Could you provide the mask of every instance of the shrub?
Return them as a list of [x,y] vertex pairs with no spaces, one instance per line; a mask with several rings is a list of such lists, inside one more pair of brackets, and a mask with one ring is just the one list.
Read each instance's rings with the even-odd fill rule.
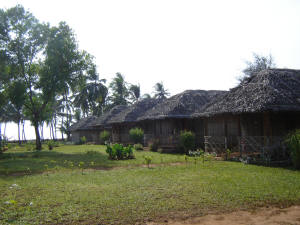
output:
[[150,156],[144,156],[144,159],[146,163],[148,168],[150,168],[151,160],[152,162],[152,157]]
[[139,143],[143,143],[144,131],[140,128],[132,128],[131,130],[130,128],[129,134],[130,138],[135,144]]
[[139,144],[134,144],[134,146],[133,146],[135,150],[143,150],[143,145],[138,143]]
[[82,136],[80,139],[79,144],[86,144],[87,140],[85,136]]
[[232,150],[228,149],[227,148],[225,156],[225,160],[229,160],[231,155],[231,151]]
[[109,159],[114,160],[119,160],[130,159],[134,158],[133,149],[134,148],[130,145],[126,147],[125,147],[121,144],[115,144],[113,145],[107,145],[106,153],[109,155]]
[[99,137],[100,137],[101,144],[102,142],[103,144],[109,141],[110,140],[110,136],[111,136],[109,131],[104,130],[104,131],[101,132]]
[[55,144],[54,141],[51,140],[47,142],[48,149],[51,150],[53,149]]
[[286,141],[285,141],[287,145],[290,152],[291,159],[295,168],[298,169],[300,169],[300,129],[297,130],[291,133],[287,136]]
[[189,131],[181,131],[179,139],[180,139],[179,141],[181,149],[185,152],[183,153],[188,153],[188,151],[193,150],[194,150],[195,146],[195,134],[193,132]]

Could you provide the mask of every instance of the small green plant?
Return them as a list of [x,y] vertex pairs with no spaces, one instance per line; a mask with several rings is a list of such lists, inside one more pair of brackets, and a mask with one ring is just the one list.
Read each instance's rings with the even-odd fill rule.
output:
[[187,167],[188,161],[188,156],[186,155],[184,155],[184,159]]
[[228,149],[227,148],[225,156],[225,160],[229,160],[231,155],[231,151],[232,150]]
[[150,165],[152,161],[152,157],[150,156],[144,156],[145,163],[146,163],[148,168],[150,168]]
[[48,172],[49,168],[48,164],[45,164],[44,166],[46,173],[47,177],[48,176]]
[[68,163],[69,168],[72,169],[73,169],[74,165],[74,163],[70,161]]
[[89,165],[92,167],[96,166],[95,165],[95,162],[91,161]]
[[79,167],[80,169],[81,167],[82,176],[84,174],[83,171],[84,171],[84,167],[85,163],[81,161],[81,163],[80,161],[78,165]]
[[180,134],[179,138],[180,148],[181,149],[185,152],[182,153],[188,153],[188,151],[194,150],[195,146],[195,134],[193,132],[189,131],[181,131]]
[[28,167],[27,166],[26,171],[27,175],[30,175],[32,173],[30,168]]
[[100,136],[100,140],[102,144],[107,144],[107,143],[110,139],[111,136],[109,131],[105,130],[101,132],[99,138]]
[[79,144],[84,145],[82,144],[86,144],[87,140],[85,136],[82,136],[80,139],[80,140]]
[[113,145],[107,145],[106,152],[109,156],[109,159],[113,160],[117,160],[132,159],[134,158],[133,149],[134,148],[130,145],[126,147],[125,147],[121,144],[115,144]]
[[134,146],[133,146],[135,150],[143,150],[143,145],[138,143],[139,144],[134,144]]
[[285,141],[290,152],[290,156],[294,166],[296,169],[300,169],[300,129],[297,130],[293,132],[288,135]]
[[129,134],[131,141],[133,141],[135,144],[140,143],[140,144],[143,143],[144,133],[144,131],[140,128],[132,128],[131,130],[130,128]]
[[53,149],[55,144],[53,140],[51,140],[47,142],[48,149],[51,150]]

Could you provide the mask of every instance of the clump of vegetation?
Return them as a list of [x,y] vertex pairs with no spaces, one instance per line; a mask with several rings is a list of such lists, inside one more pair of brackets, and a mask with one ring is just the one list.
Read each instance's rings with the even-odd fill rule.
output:
[[55,145],[54,141],[51,140],[47,142],[48,149],[51,150],[53,149]]
[[146,163],[148,168],[150,168],[150,165],[152,161],[152,157],[150,156],[144,156],[145,162]]
[[78,165],[79,167],[80,169],[81,167],[82,176],[84,174],[83,171],[84,171],[84,167],[85,163],[81,161],[81,163],[80,161]]
[[225,160],[229,160],[231,155],[231,151],[232,150],[228,149],[227,148],[225,156]]
[[140,144],[143,143],[144,133],[144,131],[140,128],[132,128],[131,130],[130,128],[129,134],[131,141],[133,141],[135,144],[140,143]]
[[85,136],[82,136],[80,139],[79,144],[84,145],[82,144],[86,144],[87,140]]
[[125,147],[121,144],[115,144],[113,145],[107,145],[106,153],[109,155],[109,159],[113,160],[117,160],[132,159],[134,158],[133,149],[134,148],[130,145],[126,147]]
[[134,144],[134,146],[133,146],[135,150],[143,150],[143,145],[138,143],[139,144]]
[[290,151],[291,161],[292,159],[293,164],[296,169],[300,169],[300,129],[297,130],[289,134],[285,141]]
[[189,153],[187,152],[195,149],[195,134],[193,132],[189,131],[181,131],[179,139],[180,147],[181,151],[182,149],[185,154]]
[[195,151],[189,151],[188,154],[190,157],[194,157],[194,161],[196,165],[197,158],[200,158],[201,156],[203,164],[205,160],[205,154],[203,150],[201,149],[199,149]]
[[105,130],[101,132],[100,135],[100,140],[102,144],[106,144],[110,139],[111,135],[109,131]]

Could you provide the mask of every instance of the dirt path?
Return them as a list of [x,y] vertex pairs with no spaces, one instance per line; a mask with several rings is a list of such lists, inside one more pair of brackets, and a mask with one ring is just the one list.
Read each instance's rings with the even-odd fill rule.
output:
[[162,223],[155,223],[151,222],[146,225],[236,225],[240,224],[245,225],[300,225],[300,206],[293,206],[288,208],[283,209],[277,208],[260,208],[254,211],[238,211],[226,214],[212,215],[208,215],[201,217],[190,218],[190,219],[183,221],[170,221]]

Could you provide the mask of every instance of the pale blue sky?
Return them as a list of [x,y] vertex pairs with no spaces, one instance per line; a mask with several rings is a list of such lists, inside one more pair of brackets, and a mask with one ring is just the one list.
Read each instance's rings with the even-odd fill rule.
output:
[[236,84],[236,78],[244,67],[244,61],[252,58],[252,52],[267,55],[272,54],[278,67],[300,69],[300,1],[292,0],[227,1],[208,0],[204,1],[194,0],[125,0],[94,1],[90,0],[81,1],[33,0],[0,0],[0,8],[11,7],[19,3],[32,12],[38,19],[55,25],[60,21],[65,21],[75,30],[80,48],[86,50],[95,56],[101,78],[111,79],[117,71],[125,75],[126,80],[132,83],[140,83],[142,92],[152,93],[154,82],[163,81],[167,89],[173,94],[189,89],[218,89],[227,90]]

